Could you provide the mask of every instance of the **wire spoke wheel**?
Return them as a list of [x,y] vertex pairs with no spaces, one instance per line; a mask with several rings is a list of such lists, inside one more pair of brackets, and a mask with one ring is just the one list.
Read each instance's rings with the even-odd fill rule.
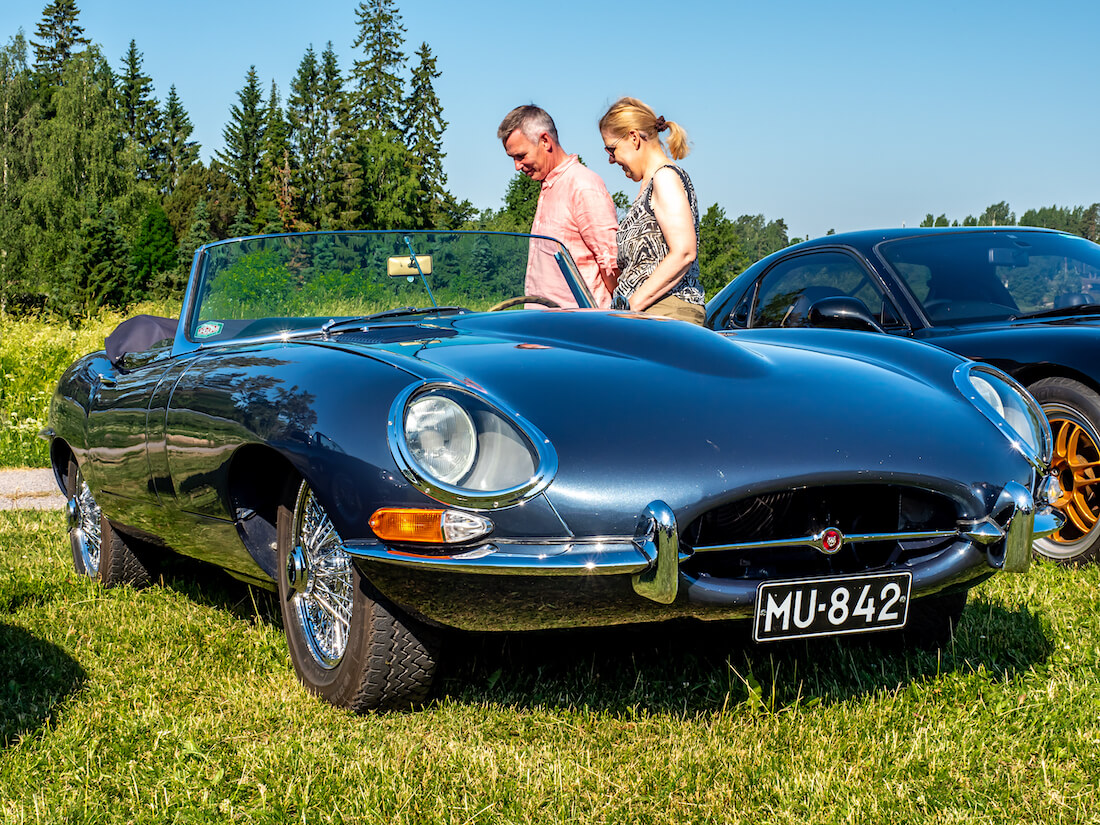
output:
[[70,497],[67,504],[70,529],[70,538],[76,571],[91,578],[96,578],[99,574],[102,543],[102,514],[79,468],[74,462],[71,466],[68,482]]
[[356,567],[331,516],[307,481],[289,481],[278,511],[278,550],[280,606],[291,659],[297,674],[306,688],[335,705],[358,712],[407,708],[424,700],[431,686],[436,667],[437,652],[434,634],[387,602]]
[[299,567],[293,573],[295,594],[292,598],[295,614],[303,637],[307,640],[309,650],[319,666],[328,669],[338,665],[347,649],[352,613],[353,572],[349,556],[327,513],[308,486],[302,485],[294,510],[294,555],[290,563]]
[[151,582],[151,574],[147,554],[138,555],[135,541],[118,533],[104,515],[75,460],[70,459],[66,476],[66,490],[68,498],[66,506],[74,569],[79,574],[98,581],[108,587],[127,584],[143,588]]

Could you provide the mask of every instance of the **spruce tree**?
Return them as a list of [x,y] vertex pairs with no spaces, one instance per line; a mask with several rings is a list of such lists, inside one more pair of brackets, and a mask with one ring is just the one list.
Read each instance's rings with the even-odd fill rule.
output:
[[225,148],[215,155],[225,166],[226,171],[236,187],[238,199],[243,202],[250,217],[257,215],[262,180],[261,157],[264,135],[264,113],[258,77],[254,65],[247,73],[245,86],[238,93],[238,103],[231,106],[230,121],[223,130]]
[[226,172],[223,164],[215,159],[207,166],[200,161],[190,167],[182,174],[178,185],[172,193],[164,197],[163,204],[176,238],[183,240],[188,234],[192,226],[194,213],[200,199],[205,201],[208,234],[214,239],[229,237],[229,228],[243,204],[237,197],[236,187]]
[[291,158],[290,169],[294,211],[300,228],[309,230],[331,226],[335,209],[339,203],[339,172],[342,162],[337,141],[337,131],[346,119],[342,115],[345,100],[340,69],[330,41],[319,59],[312,47],[307,50],[292,81],[286,108]]
[[152,79],[143,73],[143,54],[137,49],[136,42],[132,38],[118,77],[119,102],[125,127],[124,136],[132,145],[136,153],[139,179],[150,180],[155,179],[162,144],[159,139],[161,131],[160,114],[157,102],[153,95]]
[[401,123],[404,84],[399,73],[407,60],[400,48],[404,41],[404,31],[394,0],[372,0],[359,3],[357,14],[359,33],[353,45],[364,53],[353,65],[346,120],[341,128],[347,154],[341,167],[347,184],[347,213],[355,214],[355,226],[373,229],[406,227],[417,223],[419,175],[415,159],[404,143],[404,130]]
[[20,213],[20,207],[34,168],[33,137],[38,127],[41,110],[33,77],[28,65],[26,40],[21,31],[0,50],[0,314],[4,311],[12,300],[23,301],[35,288],[27,264],[27,256],[34,239]]
[[189,275],[195,252],[198,248],[213,240],[210,230],[210,218],[205,198],[200,198],[193,211],[189,230],[180,243],[178,253],[178,259],[179,271],[184,283]]
[[354,62],[351,77],[351,119],[355,128],[385,133],[401,133],[401,102],[404,95],[404,83],[400,74],[407,60],[402,48],[405,30],[394,0],[370,0],[358,4],[356,15],[358,33],[352,47],[363,51],[363,57]]
[[229,237],[244,237],[253,235],[255,231],[254,227],[242,204],[238,211],[233,222],[229,228]]
[[199,143],[189,140],[193,130],[192,123],[177,94],[176,87],[172,85],[166,98],[160,118],[161,130],[156,156],[159,162],[157,169],[158,188],[163,195],[171,195],[179,184],[181,177],[187,170],[199,161]]
[[71,57],[80,51],[80,47],[87,47],[91,42],[83,36],[84,29],[78,23],[79,11],[74,0],[54,0],[43,9],[43,18],[36,28],[35,33],[38,40],[32,42],[35,54],[35,70],[45,85],[51,86],[61,84],[63,70]]
[[348,99],[343,86],[343,77],[331,40],[321,56],[318,110],[320,140],[317,155],[321,173],[318,177],[321,182],[319,201],[311,217],[316,229],[333,228],[336,224],[350,227],[350,223],[340,223],[338,213],[341,208],[340,193],[347,188],[357,191],[355,183],[346,188],[342,173],[346,161],[338,138],[342,124],[347,120]]
[[430,48],[425,41],[417,52],[418,61],[412,72],[412,80],[403,118],[406,145],[411,149],[419,176],[417,191],[417,213],[414,228],[451,227],[456,205],[446,186],[447,178],[443,168],[444,153],[441,148],[443,136],[447,124],[443,117],[442,107],[434,88],[434,81],[441,76]]
[[129,252],[117,215],[111,207],[104,207],[98,214],[89,216],[84,219],[77,237],[76,249],[70,259],[70,265],[75,279],[57,296],[62,298],[62,305],[67,312],[78,311],[85,317],[89,317],[101,306],[124,307],[130,299]]
[[321,189],[323,182],[320,152],[325,138],[319,109],[320,103],[320,68],[312,44],[305,53],[291,82],[286,111],[289,143],[293,150],[296,162],[292,182],[297,195],[296,206],[303,229],[317,229],[316,216],[321,198]]
[[130,250],[130,264],[128,300],[133,301],[149,297],[169,297],[178,285],[173,277],[178,263],[178,252],[171,227],[166,214],[159,202],[154,200],[146,212]]
[[290,129],[281,106],[277,85],[273,81],[264,113],[263,137],[261,155],[261,211],[274,208],[279,217],[280,231],[292,231],[296,225],[290,150]]

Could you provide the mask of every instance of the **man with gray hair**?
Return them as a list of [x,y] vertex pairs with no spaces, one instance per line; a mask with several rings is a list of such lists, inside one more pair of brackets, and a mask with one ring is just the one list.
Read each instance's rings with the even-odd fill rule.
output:
[[[560,145],[555,124],[547,112],[534,104],[514,108],[502,121],[497,133],[517,171],[541,183],[540,194],[531,230],[532,234],[549,236],[561,241],[569,251],[599,307],[608,308],[618,277],[616,235],[618,224],[615,207],[601,177],[580,163],[577,155],[567,154]],[[562,306],[576,306],[576,302],[556,267],[542,266],[533,259],[528,261],[527,292],[552,299]]]

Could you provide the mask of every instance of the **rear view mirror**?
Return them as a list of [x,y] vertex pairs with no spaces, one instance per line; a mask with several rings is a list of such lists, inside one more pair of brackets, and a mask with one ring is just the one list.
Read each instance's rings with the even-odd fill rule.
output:
[[391,277],[400,277],[424,275],[432,275],[432,256],[428,255],[421,256],[417,255],[415,259],[411,256],[394,256],[388,258],[387,267],[387,274]]
[[1024,267],[1028,265],[1029,261],[1029,257],[1026,251],[1019,249],[1001,247],[1001,248],[989,248],[989,262],[996,266],[1019,267]]

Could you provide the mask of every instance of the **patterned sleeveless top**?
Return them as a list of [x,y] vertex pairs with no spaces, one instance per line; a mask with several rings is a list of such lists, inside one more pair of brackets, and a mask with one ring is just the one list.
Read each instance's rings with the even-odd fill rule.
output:
[[[638,196],[621,222],[617,233],[619,277],[616,293],[628,298],[652,273],[660,262],[669,253],[669,248],[652,209],[651,202],[653,178]],[[696,259],[682,278],[668,293],[691,303],[700,305],[704,304],[704,292],[701,286],[699,265]],[[694,219],[697,246],[699,230],[699,215],[695,192],[689,177],[684,170],[671,164],[667,164],[680,178],[686,192]]]

